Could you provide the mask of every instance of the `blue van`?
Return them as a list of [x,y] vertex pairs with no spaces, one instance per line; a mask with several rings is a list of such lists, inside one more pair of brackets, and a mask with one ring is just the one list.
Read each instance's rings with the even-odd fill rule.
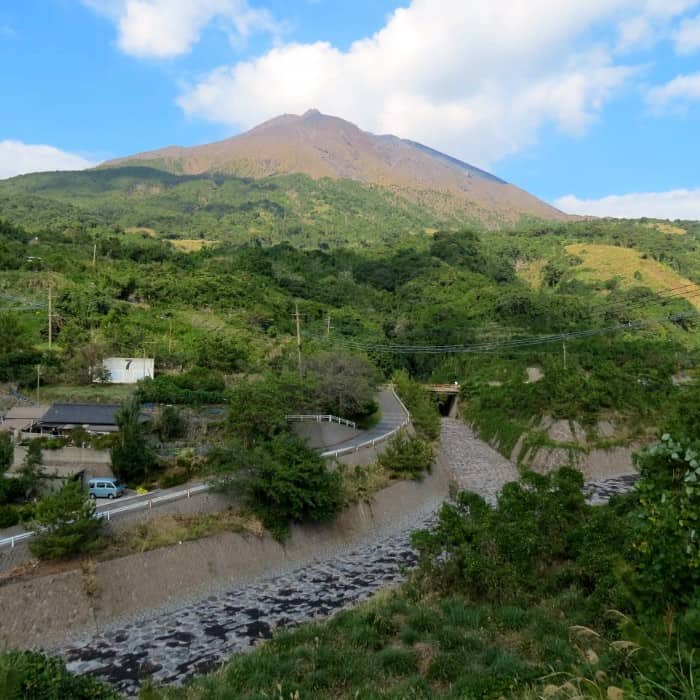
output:
[[120,483],[115,477],[99,477],[90,479],[88,483],[88,495],[92,498],[106,498],[113,499],[122,496],[126,489],[125,485]]

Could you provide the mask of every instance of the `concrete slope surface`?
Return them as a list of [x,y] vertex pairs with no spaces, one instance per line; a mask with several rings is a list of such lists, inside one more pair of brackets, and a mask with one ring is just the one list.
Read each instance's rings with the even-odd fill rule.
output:
[[[443,418],[441,437],[441,453],[434,474],[426,480],[421,500],[408,508],[402,517],[381,522],[381,508],[377,506],[378,527],[365,542],[338,542],[336,554],[326,552],[319,562],[304,566],[289,560],[286,569],[271,577],[232,586],[226,591],[137,623],[128,624],[100,634],[82,644],[66,646],[60,650],[72,671],[93,674],[111,682],[127,693],[134,694],[142,677],[146,675],[165,683],[181,683],[194,675],[214,668],[233,653],[250,650],[259,640],[269,637],[275,628],[287,627],[331,614],[340,609],[364,600],[380,589],[405,580],[404,570],[415,564],[416,556],[410,545],[410,532],[431,523],[437,509],[447,495],[446,480],[440,478],[440,471],[491,500],[506,482],[517,477],[517,470],[486,444],[476,439],[464,423]],[[404,412],[392,414],[390,409],[396,406],[394,398],[385,393],[383,408],[387,427]]]

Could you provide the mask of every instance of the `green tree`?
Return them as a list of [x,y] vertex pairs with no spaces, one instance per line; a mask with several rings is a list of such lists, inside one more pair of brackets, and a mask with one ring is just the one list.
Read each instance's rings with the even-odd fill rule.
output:
[[38,494],[40,486],[40,482],[43,472],[43,456],[41,444],[40,440],[31,440],[28,445],[26,454],[19,470],[20,478],[26,499]]
[[0,313],[0,348],[3,348],[3,353],[16,352],[26,350],[30,344],[30,335],[27,326],[18,318],[17,314],[5,313]]
[[95,546],[103,528],[103,520],[96,516],[95,505],[87,496],[81,484],[75,480],[66,483],[59,491],[47,494],[38,502],[35,512],[35,519],[30,526],[34,534],[29,545],[31,552],[40,559],[60,559],[91,551]]
[[13,464],[14,456],[14,443],[11,435],[8,431],[0,432],[0,477],[2,477]]
[[242,442],[246,448],[287,430],[286,415],[304,410],[308,405],[310,391],[309,386],[296,375],[285,374],[283,375],[269,375],[251,382],[242,382],[230,391],[229,405],[230,405],[227,424],[234,437]]
[[342,483],[338,473],[329,470],[325,461],[296,437],[288,433],[279,433],[264,444],[256,446],[250,450],[234,445],[224,454],[219,456],[215,488],[243,495],[245,502],[261,519],[266,527],[280,540],[286,536],[290,523],[311,521],[315,522],[331,520],[342,506]]
[[139,481],[146,477],[153,471],[157,464],[156,456],[147,444],[141,421],[141,404],[135,397],[125,403],[116,416],[116,420],[119,430],[115,442],[111,450],[112,466],[116,475],[124,481],[130,483]]
[[381,466],[393,474],[399,476],[407,476],[413,479],[418,479],[427,471],[431,470],[434,459],[434,452],[430,444],[415,436],[409,436],[400,431],[392,438],[384,451],[379,457],[377,461]]
[[677,440],[665,433],[660,443],[639,454],[636,459],[642,476],[636,486],[639,503],[633,560],[635,569],[634,586],[638,597],[644,601],[645,609],[658,611],[686,609],[692,602],[700,609],[700,494],[700,442],[685,438]]
[[158,421],[157,428],[160,439],[164,441],[175,439],[181,437],[185,434],[187,426],[186,420],[178,410],[173,406],[165,406],[162,410]]
[[304,364],[304,369],[314,388],[314,394],[318,403],[317,412],[329,413],[346,418],[361,418],[373,413],[376,408],[374,397],[377,381],[377,371],[369,361],[362,357],[342,352],[325,352],[308,358]]

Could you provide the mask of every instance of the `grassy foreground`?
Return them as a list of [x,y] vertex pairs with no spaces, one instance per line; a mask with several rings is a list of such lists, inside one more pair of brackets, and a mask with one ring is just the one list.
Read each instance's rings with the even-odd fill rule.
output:
[[[174,700],[194,700],[235,698],[240,700],[330,698],[376,699],[520,697],[555,669],[568,671],[580,664],[585,673],[595,669],[571,641],[570,625],[576,618],[577,596],[563,596],[529,608],[516,605],[474,605],[461,596],[414,600],[404,589],[383,593],[356,609],[340,613],[327,623],[306,625],[294,631],[281,633],[254,653],[236,658],[220,671],[197,681],[186,689],[144,689],[141,697]],[[569,678],[561,675],[562,684]]]

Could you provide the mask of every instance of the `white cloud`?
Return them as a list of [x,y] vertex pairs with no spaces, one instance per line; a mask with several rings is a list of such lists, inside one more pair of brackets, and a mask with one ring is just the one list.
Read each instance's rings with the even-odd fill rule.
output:
[[639,218],[643,217],[673,220],[677,219],[692,220],[700,220],[700,188],[691,190],[682,189],[663,192],[635,193],[608,196],[598,199],[582,200],[573,195],[567,195],[556,200],[553,205],[570,214],[625,218]]
[[700,72],[687,75],[680,75],[663,85],[652,88],[647,94],[647,99],[650,105],[659,110],[672,104],[683,104],[689,102],[700,100]]
[[[382,30],[342,51],[326,42],[281,44],[257,58],[218,68],[184,91],[178,101],[187,114],[241,129],[284,112],[300,113],[311,107],[347,118],[374,132],[389,132],[423,142],[484,166],[533,143],[543,125],[553,124],[565,133],[580,135],[596,121],[605,103],[624,87],[636,68],[616,62],[616,51],[624,23],[640,18],[654,31],[659,21],[668,22],[699,2],[695,0],[545,0],[413,0],[408,7],[395,10]],[[604,43],[611,30],[615,38]]]
[[680,24],[678,29],[674,35],[674,39],[677,52],[681,54],[692,54],[700,49],[700,15],[693,18],[686,18]]
[[0,141],[0,179],[6,178],[21,174],[44,171],[71,170],[80,170],[97,165],[82,157],[47,145],[33,145],[11,140]]
[[697,0],[645,0],[639,3],[636,13],[623,19],[619,27],[617,50],[622,52],[638,49],[649,49],[660,40],[669,37],[672,32],[673,21],[677,18],[700,4]]
[[222,29],[227,32],[233,41],[246,38],[256,31],[279,32],[280,28],[268,11],[251,8],[245,0],[83,0],[84,4],[111,19],[118,26],[118,44],[121,50],[127,54],[143,58],[172,58],[189,52],[198,41],[204,28],[212,22],[217,21]]

